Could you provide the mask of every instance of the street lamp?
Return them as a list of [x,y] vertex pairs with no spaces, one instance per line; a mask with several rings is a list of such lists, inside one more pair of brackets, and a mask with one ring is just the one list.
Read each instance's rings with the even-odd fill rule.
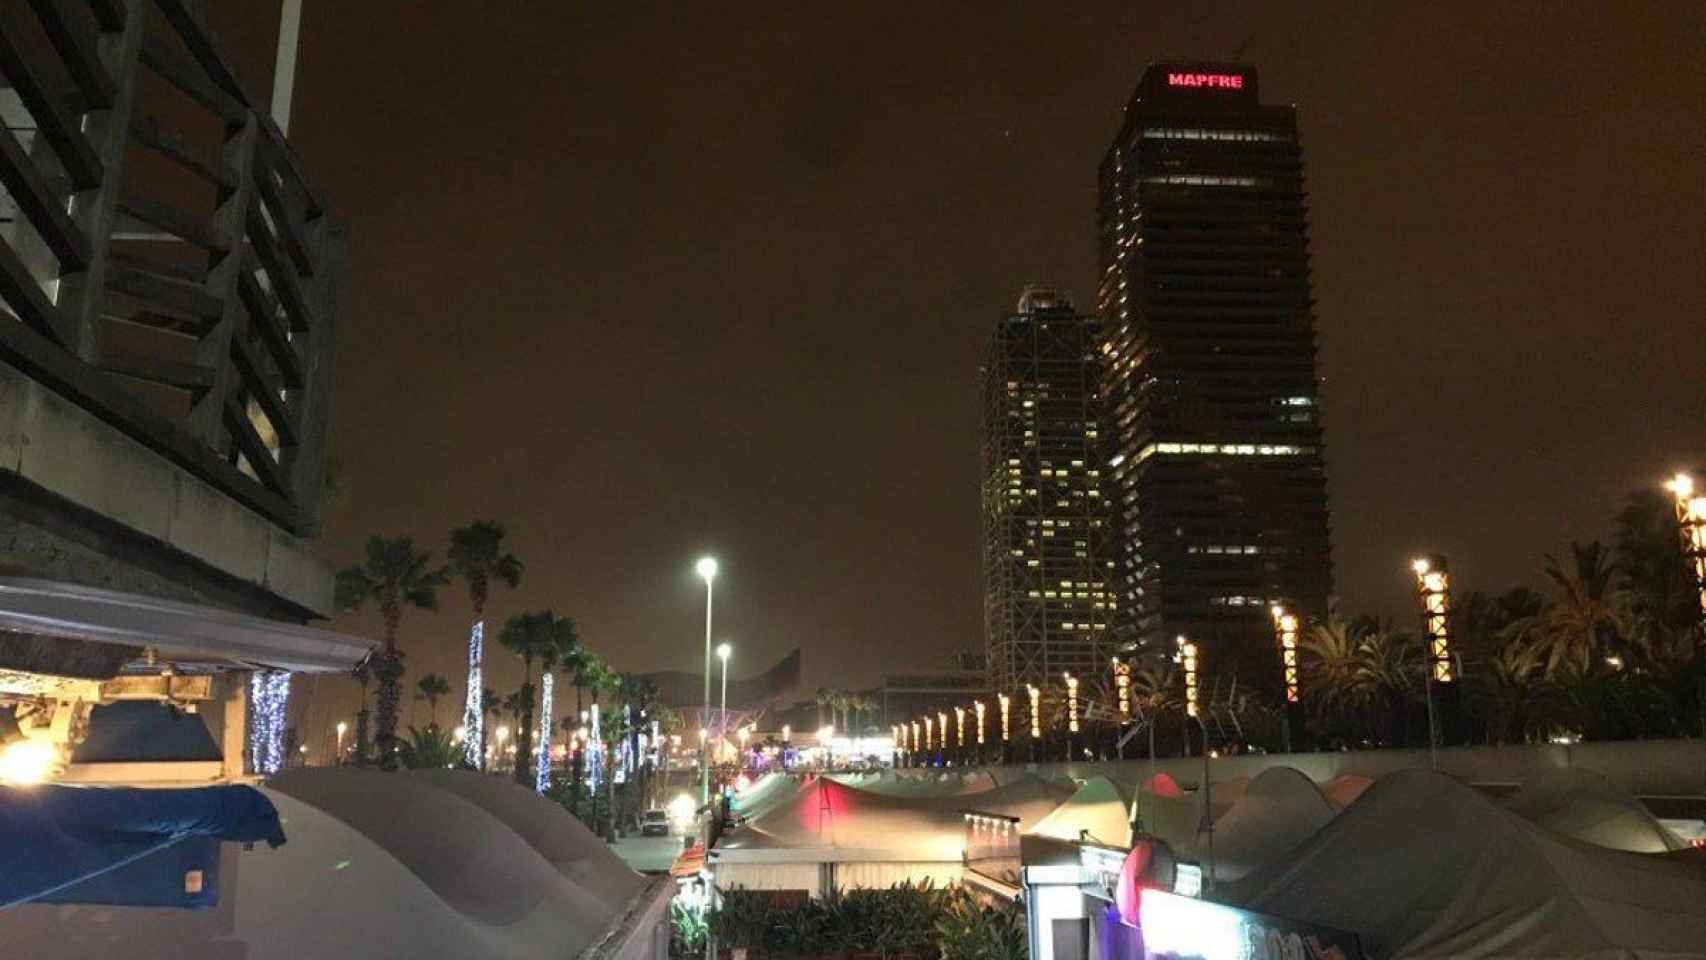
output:
[[336,742],[335,765],[341,765],[343,761],[343,747],[342,742],[347,729],[347,724],[343,721],[339,721],[336,725]]
[[1437,753],[1440,725],[1436,710],[1434,684],[1450,684],[1454,679],[1449,637],[1450,582],[1446,558],[1439,555],[1430,555],[1412,560],[1411,568],[1417,578],[1418,594],[1424,619],[1424,628],[1428,643],[1428,668],[1425,674],[1425,685],[1429,722],[1431,768],[1438,770]]
[[1706,496],[1698,496],[1692,475],[1678,472],[1665,486],[1673,495],[1682,548],[1698,593],[1702,617],[1706,617]]
[[[718,564],[715,558],[707,556],[698,560],[695,567],[696,572],[706,583],[705,645],[704,666],[704,709],[708,723],[710,701],[710,681],[712,642],[712,608],[713,582],[718,570]],[[709,766],[705,751],[701,748],[701,805],[709,804]]]
[[1286,753],[1292,752],[1291,735],[1292,712],[1297,709],[1300,702],[1298,663],[1298,619],[1282,606],[1276,604],[1271,609],[1277,644],[1280,650],[1285,701],[1282,711],[1282,732],[1283,748]]

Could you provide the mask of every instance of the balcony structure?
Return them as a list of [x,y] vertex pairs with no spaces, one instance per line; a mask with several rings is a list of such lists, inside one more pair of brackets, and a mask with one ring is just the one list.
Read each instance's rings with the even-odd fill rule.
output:
[[[0,729],[7,707],[63,729],[53,739],[73,755],[94,706],[125,698],[153,699],[173,707],[208,700],[218,709],[200,711],[222,749],[221,776],[241,774],[249,671],[346,671],[366,653],[365,642],[302,626],[332,613],[332,570],[309,546],[320,514],[341,230],[274,122],[246,94],[188,0],[24,0],[0,5],[0,341]],[[180,681],[149,685],[127,678],[163,676]],[[52,722],[56,702],[70,712]]]

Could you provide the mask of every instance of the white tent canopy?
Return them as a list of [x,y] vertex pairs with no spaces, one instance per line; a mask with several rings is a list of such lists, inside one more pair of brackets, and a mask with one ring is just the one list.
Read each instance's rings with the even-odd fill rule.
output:
[[1028,834],[1077,843],[1083,836],[1101,845],[1129,847],[1131,842],[1130,804],[1117,786],[1106,777],[1096,777],[1089,780],[1061,805],[1030,828]]
[[1598,846],[1640,853],[1660,853],[1685,849],[1688,845],[1666,828],[1634,797],[1597,774],[1578,768],[1568,768],[1549,772],[1525,784],[1506,804],[1507,809],[1544,827]]
[[276,849],[222,846],[218,906],[201,911],[123,907],[25,905],[6,912],[6,941],[28,944],[31,958],[180,956],[189,960],[347,958],[481,957],[520,960],[573,956],[592,943],[615,921],[644,883],[567,812],[513,782],[471,773],[391,774],[345,768],[316,768],[288,773],[261,790],[279,811],[288,842]]
[[1441,775],[1411,770],[1388,775],[1284,860],[1255,872],[1227,890],[1234,902],[1254,910],[1358,932],[1372,960],[1490,958],[1675,960],[1706,957],[1706,868],[1693,854],[1645,855],[1602,849],[1559,835],[1501,808],[1469,788]]

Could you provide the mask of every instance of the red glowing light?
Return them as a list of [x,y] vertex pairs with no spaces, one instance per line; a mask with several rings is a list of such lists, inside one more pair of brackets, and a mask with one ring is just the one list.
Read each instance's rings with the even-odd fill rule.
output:
[[1235,90],[1244,90],[1244,77],[1239,74],[1197,73],[1170,73],[1166,74],[1168,87],[1203,88],[1213,88]]

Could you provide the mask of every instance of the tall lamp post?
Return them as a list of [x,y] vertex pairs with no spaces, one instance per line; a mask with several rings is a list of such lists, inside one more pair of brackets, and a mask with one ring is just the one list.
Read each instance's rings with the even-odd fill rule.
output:
[[[1695,648],[1697,695],[1700,703],[1706,704],[1706,496],[1699,495],[1691,474],[1679,472],[1665,485],[1674,497],[1675,509],[1682,549],[1699,601],[1696,621],[1698,633]],[[1701,732],[1706,735],[1706,708],[1701,711]]]
[[1078,708],[1078,680],[1069,672],[1064,672],[1064,679],[1067,690],[1068,720],[1067,751],[1067,762],[1072,762],[1075,758],[1076,735],[1079,731]]
[[[704,709],[707,725],[709,721],[712,638],[712,607],[713,583],[718,570],[718,562],[713,557],[702,557],[697,563],[695,568],[698,575],[705,581],[706,593],[704,674]],[[701,776],[701,806],[709,804],[709,765],[705,750],[705,744],[702,737],[700,756]]]
[[1000,752],[1000,763],[1004,765],[1009,762],[1008,747],[1010,740],[1010,713],[1011,699],[1007,693],[999,693],[998,698],[1000,709],[1001,745]]
[[1430,767],[1438,771],[1437,751],[1440,740],[1440,722],[1435,701],[1435,684],[1441,685],[1440,698],[1446,699],[1455,677],[1451,658],[1449,628],[1450,582],[1446,558],[1436,554],[1414,559],[1411,566],[1416,577],[1428,648],[1428,665],[1424,675],[1428,712],[1430,744]]
[[1276,643],[1280,653],[1285,701],[1282,712],[1282,744],[1284,752],[1289,754],[1293,750],[1291,732],[1294,713],[1301,709],[1298,664],[1298,619],[1281,605],[1274,605],[1271,609],[1276,637]]
[[732,646],[726,642],[718,645],[716,653],[721,665],[721,687],[719,705],[718,723],[717,727],[719,740],[726,738],[726,701],[729,659],[732,654]]

